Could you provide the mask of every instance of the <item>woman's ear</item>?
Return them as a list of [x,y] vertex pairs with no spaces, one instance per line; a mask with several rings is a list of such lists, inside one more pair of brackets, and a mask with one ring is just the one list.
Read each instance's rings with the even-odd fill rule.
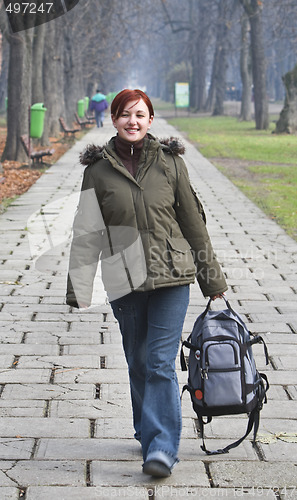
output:
[[149,120],[149,127],[148,127],[149,129],[153,121],[154,117],[152,114]]

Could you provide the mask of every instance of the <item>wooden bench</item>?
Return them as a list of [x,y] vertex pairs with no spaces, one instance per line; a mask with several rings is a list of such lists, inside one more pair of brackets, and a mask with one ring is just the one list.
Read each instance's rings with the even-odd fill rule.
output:
[[94,124],[96,121],[95,117],[93,115],[89,115],[86,111],[85,116],[86,120],[88,120],[90,124]]
[[20,135],[21,142],[28,157],[28,158],[32,159],[33,163],[43,163],[42,159],[43,159],[44,156],[52,156],[55,151],[54,149],[50,149],[48,148],[44,150],[39,150],[41,151],[34,150],[29,141],[29,136],[27,135],[22,135],[21,137]]
[[64,137],[67,137],[68,135],[73,136],[78,132],[81,131],[81,127],[77,128],[72,128],[72,129],[67,126],[63,118],[61,117],[60,116],[59,120],[62,130],[64,133]]
[[92,123],[93,122],[88,119],[83,119],[78,116],[77,112],[75,112],[74,115],[77,122],[82,128],[85,128],[87,125],[92,124]]

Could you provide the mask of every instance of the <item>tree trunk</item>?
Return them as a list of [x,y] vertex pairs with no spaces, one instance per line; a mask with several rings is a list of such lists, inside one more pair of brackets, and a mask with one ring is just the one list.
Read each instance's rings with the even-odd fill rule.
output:
[[45,97],[44,104],[47,109],[45,117],[44,134],[43,132],[42,144],[44,145],[49,143],[49,137],[58,135],[60,131],[59,118],[61,116],[65,118],[65,112],[64,93],[60,91],[63,87],[63,34],[60,19],[46,25],[46,49],[43,55],[43,71],[44,93]]
[[297,131],[297,64],[294,69],[290,72],[286,73],[283,78],[283,82],[285,86],[286,93],[284,106],[280,114],[279,120],[277,121],[276,126],[275,133],[296,133]]
[[268,105],[266,87],[266,65],[264,43],[262,29],[262,3],[258,0],[240,0],[246,12],[249,16],[251,29],[251,44],[252,64],[252,68],[254,92],[255,116],[256,128],[260,130],[267,129],[269,125],[268,110]]
[[32,29],[14,34],[10,36],[10,52],[8,78],[8,99],[7,122],[7,136],[5,148],[2,156],[2,160],[4,159],[16,161],[25,161],[27,158],[20,141],[20,135],[29,133],[28,120],[29,107],[31,104],[31,71],[32,49]]
[[[44,102],[43,81],[43,63],[44,41],[46,29],[46,24],[42,24],[36,27],[35,26],[33,41],[33,50],[32,54],[33,56],[32,79],[32,104],[39,102]],[[52,24],[54,23],[47,23]]]
[[3,35],[2,40],[2,60],[0,76],[0,110],[5,109],[5,99],[7,96],[7,85],[8,73],[9,51],[9,44],[6,38]]
[[231,3],[227,0],[220,0],[218,12],[218,24],[216,46],[217,57],[216,59],[218,64],[216,70],[216,81],[215,102],[213,112],[213,116],[224,115],[224,102],[226,86],[226,74],[228,65],[227,62],[227,54],[228,36],[230,30],[228,26],[233,13],[230,11]]
[[68,122],[72,122],[74,119],[74,113],[77,108],[77,100],[84,98],[84,94],[82,79],[82,72],[81,55],[77,46],[74,45],[73,40],[73,35],[70,24],[69,26],[64,27],[64,49],[65,47],[64,56],[64,92],[65,104],[66,118]]
[[240,68],[242,84],[242,95],[241,104],[240,119],[244,121],[251,121],[251,108],[252,86],[252,78],[251,59],[249,37],[250,28],[249,19],[245,12],[244,12],[241,18],[241,45],[240,64]]
[[191,61],[192,71],[190,86],[190,107],[194,110],[201,111],[205,108],[206,96],[207,57],[207,49],[209,41],[209,9],[208,0],[201,0],[198,2],[191,2],[189,13],[189,24],[191,28],[189,35],[190,61]]
[[204,110],[212,113],[214,109],[216,97],[217,80],[218,76],[217,74],[218,70],[218,65],[219,51],[216,45],[215,53],[214,54],[212,68],[210,85],[208,94],[207,99]]

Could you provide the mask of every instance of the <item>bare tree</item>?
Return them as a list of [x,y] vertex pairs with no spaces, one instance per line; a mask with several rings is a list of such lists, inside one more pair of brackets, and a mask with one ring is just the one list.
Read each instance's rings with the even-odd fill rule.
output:
[[267,129],[269,125],[268,112],[268,104],[266,86],[266,66],[265,51],[262,27],[262,1],[258,0],[240,0],[241,3],[245,11],[249,17],[251,29],[251,46],[252,66],[253,82],[255,111],[255,120],[257,129]]
[[240,70],[242,82],[242,95],[241,104],[240,119],[244,121],[251,121],[251,108],[252,86],[252,75],[251,62],[250,43],[249,39],[250,33],[250,26],[249,19],[246,13],[247,12],[243,12],[241,19],[241,49],[240,66]]
[[279,118],[276,124],[276,133],[297,133],[297,64],[294,69],[286,74],[283,78],[284,83],[286,91],[285,102]]

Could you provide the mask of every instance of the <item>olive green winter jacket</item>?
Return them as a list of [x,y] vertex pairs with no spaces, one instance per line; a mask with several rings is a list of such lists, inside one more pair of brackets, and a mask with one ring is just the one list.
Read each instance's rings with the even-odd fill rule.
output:
[[91,301],[93,284],[99,258],[101,262],[101,274],[105,289],[110,300],[125,295],[133,290],[146,291],[158,288],[194,283],[196,277],[204,296],[213,296],[223,292],[228,288],[221,269],[215,257],[205,223],[205,218],[202,205],[191,187],[186,166],[180,155],[184,150],[182,145],[175,139],[160,142],[149,134],[144,140],[144,144],[139,161],[139,166],[135,179],[128,171],[115,152],[114,137],[105,147],[88,146],[81,156],[81,163],[87,166],[84,173],[80,200],[73,227],[73,238],[70,256],[67,296],[67,303],[76,307],[80,304],[89,305]]

